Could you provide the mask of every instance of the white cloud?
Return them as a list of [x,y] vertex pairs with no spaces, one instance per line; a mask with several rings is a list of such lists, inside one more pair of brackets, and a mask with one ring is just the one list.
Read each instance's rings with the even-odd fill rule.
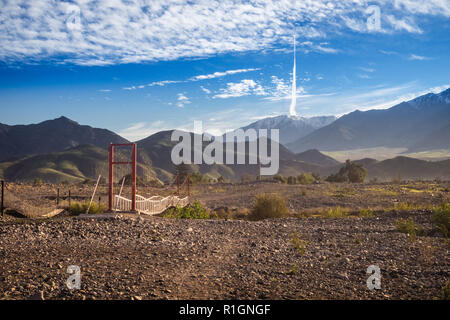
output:
[[[218,54],[273,49],[290,43],[294,23],[308,21],[296,30],[303,38],[310,39],[310,49],[326,53],[336,53],[336,49],[314,42],[331,34],[341,34],[347,31],[367,33],[367,1],[359,0],[330,1],[326,0],[304,1],[257,0],[250,2],[243,0],[230,1],[216,0],[194,0],[190,1],[174,0],[169,3],[165,0],[108,0],[67,2],[51,0],[30,1],[26,0],[2,0],[0,10],[0,59],[6,62],[24,61],[29,63],[45,59],[60,62],[68,62],[86,66],[168,60],[195,57],[205,57]],[[425,15],[450,17],[450,2],[446,0],[396,0],[394,4],[387,0],[374,0],[369,3],[380,6],[383,32],[405,32],[418,33],[422,32],[417,21]]]
[[396,16],[390,15],[386,15],[385,18],[396,31],[406,31],[410,33],[423,33],[423,31],[417,26],[415,22],[412,18],[408,17],[401,19],[394,17]]
[[[264,99],[274,101],[285,100],[289,100],[292,98],[291,89],[292,85],[290,84],[291,80],[287,80],[281,79],[276,76],[272,76],[271,79],[272,86],[267,88],[268,96]],[[306,92],[304,88],[300,86],[296,88],[296,98],[306,97],[305,92]]]
[[157,81],[147,84],[146,86],[142,85],[128,87],[122,88],[125,90],[132,90],[146,88],[144,87],[164,86],[169,84],[184,83],[191,81],[195,81],[211,79],[222,77],[229,75],[247,72],[260,70],[260,68],[251,68],[247,69],[228,70],[223,72],[216,72],[211,74],[205,75],[199,75],[192,77],[187,80],[167,80]]
[[166,80],[162,80],[164,81],[158,81],[150,83],[147,85],[148,87],[159,86],[164,86],[168,84],[173,84],[183,82],[183,81]]
[[205,88],[202,86],[200,86],[201,90],[207,94],[210,94],[211,92],[209,89]]
[[186,104],[190,104],[191,103],[188,97],[187,97],[182,93],[178,93],[177,104],[178,107],[183,108]]
[[97,91],[99,92],[106,93],[111,92],[111,90],[109,89],[101,89]]
[[216,72],[211,74],[203,75],[198,75],[194,77],[193,77],[189,80],[196,81],[200,80],[211,79],[221,77],[228,75],[247,72],[260,70],[260,68],[252,68],[248,69],[242,69],[232,70],[228,70],[224,72]]
[[154,133],[164,130],[168,130],[170,129],[164,122],[159,120],[151,123],[143,122],[136,123],[132,124],[128,127],[118,132],[118,134],[131,141],[136,141],[147,137]]
[[422,61],[424,60],[428,60],[432,59],[430,57],[422,56],[414,54],[411,54],[408,59],[411,60],[418,60]]
[[376,70],[374,68],[360,67],[359,68],[359,69],[365,72],[372,73]]
[[244,79],[237,83],[228,83],[226,88],[220,90],[221,92],[220,94],[216,94],[213,98],[221,98],[223,99],[235,97],[247,96],[252,94],[257,95],[267,95],[264,89],[261,85],[256,83],[254,80],[248,79]]

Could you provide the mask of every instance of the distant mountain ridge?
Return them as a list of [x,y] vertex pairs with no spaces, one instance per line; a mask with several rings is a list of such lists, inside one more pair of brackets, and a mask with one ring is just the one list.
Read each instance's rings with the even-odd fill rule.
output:
[[250,128],[257,129],[280,129],[280,143],[283,145],[296,140],[314,131],[331,123],[338,118],[334,116],[319,116],[307,118],[308,117],[295,116],[282,115],[278,116],[265,118],[252,123],[242,128],[242,129],[246,130]]
[[437,94],[430,93],[406,102],[401,103],[388,109],[363,111],[357,110],[341,117],[332,123],[286,145],[292,151],[299,152],[311,149],[317,149],[323,151],[329,151],[346,150],[379,147],[397,147],[408,148],[409,152],[414,151],[431,150],[435,148],[450,149],[450,88]]
[[61,117],[53,120],[48,120],[37,124],[8,126],[10,125],[0,124],[0,161],[4,161],[10,159],[23,157],[28,155],[48,153],[64,150],[81,145],[90,144],[102,148],[106,148],[111,143],[126,143],[128,141],[115,133],[106,129],[93,128],[89,126],[80,124],[65,117]]

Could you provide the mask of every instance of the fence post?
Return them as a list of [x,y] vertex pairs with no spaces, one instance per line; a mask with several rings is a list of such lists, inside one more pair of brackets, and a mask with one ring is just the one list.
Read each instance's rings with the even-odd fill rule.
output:
[[56,205],[57,207],[59,204],[60,190],[61,189],[57,188],[57,192]]
[[190,197],[190,179],[188,174],[187,177],[187,185],[188,193],[188,197]]
[[4,214],[4,190],[5,182],[3,179],[1,182],[1,213],[3,217]]
[[71,192],[69,189],[68,194],[68,202],[70,208],[71,205]]

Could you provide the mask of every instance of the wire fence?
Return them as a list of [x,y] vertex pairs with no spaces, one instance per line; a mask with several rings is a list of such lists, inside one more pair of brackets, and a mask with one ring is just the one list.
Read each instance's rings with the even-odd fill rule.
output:
[[[95,187],[95,182],[82,184],[38,184],[4,182],[4,187],[2,190],[2,211],[10,215],[18,217],[36,218],[47,215],[57,209],[68,209],[72,203],[86,203],[90,201]],[[163,197],[172,196],[187,196],[188,192],[187,181],[181,180],[177,188],[177,181],[176,179],[169,185],[155,187],[137,183],[137,194],[146,198],[153,196],[159,196]],[[99,185],[92,202],[107,208],[108,203],[108,186],[105,182]],[[121,195],[126,198],[131,198],[131,181],[126,178]],[[114,186],[114,194],[118,196],[122,181],[118,180]]]
[[[57,209],[65,209],[70,207],[71,203],[80,202],[86,202],[90,200],[94,186],[90,184],[84,185],[53,185],[49,184],[35,185],[16,183],[4,183],[4,186],[1,199],[3,204],[3,208],[2,213],[6,213],[13,216],[33,218],[46,215]],[[101,186],[93,201],[104,203],[107,198],[105,194],[107,191],[106,186]]]

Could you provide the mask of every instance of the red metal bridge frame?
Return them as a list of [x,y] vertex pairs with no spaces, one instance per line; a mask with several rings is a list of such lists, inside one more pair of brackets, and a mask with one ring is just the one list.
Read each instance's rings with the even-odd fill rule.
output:
[[[112,144],[112,142],[109,146],[109,211],[113,211],[113,200],[114,170],[114,165],[123,165],[127,164],[132,166],[131,178],[132,180],[132,211],[136,211],[136,168],[137,148],[136,143],[120,144]],[[130,162],[114,162],[114,146],[132,146],[132,158]]]

